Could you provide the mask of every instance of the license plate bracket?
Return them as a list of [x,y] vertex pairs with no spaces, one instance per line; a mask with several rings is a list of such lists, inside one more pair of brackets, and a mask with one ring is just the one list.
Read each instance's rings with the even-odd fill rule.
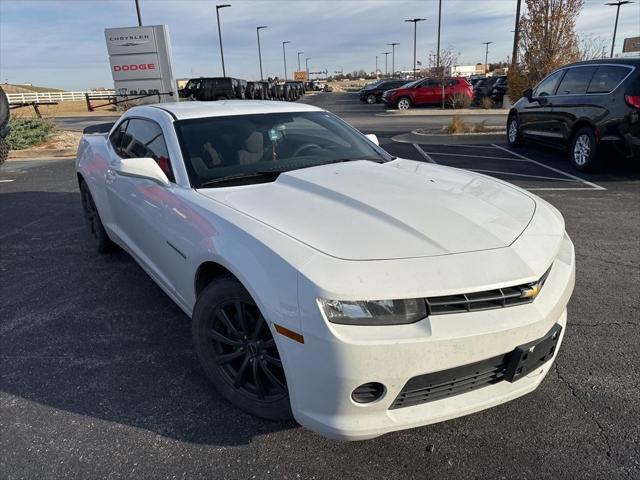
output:
[[554,326],[544,337],[522,345],[517,346],[512,352],[509,357],[506,370],[504,375],[504,379],[510,382],[514,382],[527,375],[545,363],[552,358],[556,350],[558,342],[561,336],[562,328],[559,324],[555,324]]

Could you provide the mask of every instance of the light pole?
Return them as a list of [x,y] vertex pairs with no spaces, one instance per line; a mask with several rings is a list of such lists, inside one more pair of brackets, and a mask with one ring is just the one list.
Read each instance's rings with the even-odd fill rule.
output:
[[219,11],[222,8],[231,7],[231,5],[229,4],[224,4],[220,5],[216,5],[216,12],[218,29],[219,37],[220,49],[222,65],[223,73],[223,77],[226,77],[223,49],[221,34],[220,22]]
[[481,42],[486,46],[485,59],[485,75],[489,74],[488,73],[488,49],[490,44],[495,43],[490,41],[491,42]]
[[511,62],[511,67],[515,68],[517,64],[518,47],[519,39],[519,31],[520,33],[519,24],[521,4],[521,0],[517,0],[515,24],[513,46]]
[[390,52],[383,52],[381,53],[385,55],[385,78],[388,78],[388,54],[392,53]]
[[377,80],[378,78],[378,55],[376,55],[375,58],[375,74]]
[[140,11],[139,0],[135,0],[136,11],[137,15],[138,25],[141,26],[142,26],[141,13]]
[[406,22],[410,22],[414,23],[414,35],[413,68],[413,74],[414,81],[417,77],[416,70],[416,50],[417,28],[417,23],[421,21],[426,21],[426,19],[424,18],[415,18],[413,19],[408,19],[404,21]]
[[612,58],[613,56],[617,31],[617,29],[620,7],[623,5],[633,3],[635,3],[629,0],[617,0],[619,1],[605,3],[605,5],[612,6],[616,6],[617,8],[616,17],[615,21],[614,28],[612,43],[610,57]]
[[395,46],[399,45],[399,43],[395,42],[393,43],[389,43],[386,45],[392,46],[392,75],[395,79]]
[[[440,40],[441,22],[442,0],[439,0],[438,17],[438,22],[437,45],[437,52],[436,67],[437,71],[439,71],[440,65]],[[442,77],[444,77],[444,70],[443,68]]]
[[260,30],[268,27],[266,26],[258,26],[257,28],[256,26],[257,36],[258,47],[259,59],[260,73],[261,81],[263,81],[263,75],[262,64],[261,55],[260,34]]
[[309,81],[309,73],[308,60],[312,58],[311,57],[307,57],[306,59],[305,57],[305,64],[307,76],[307,81]]
[[284,79],[286,82],[287,78],[287,73],[286,58],[286,54],[285,45],[289,43],[291,43],[291,41],[283,41],[282,44],[283,51],[284,71]]
[[297,51],[298,61],[298,71],[302,70],[301,69],[300,55],[304,53],[305,52],[300,51],[298,53]]

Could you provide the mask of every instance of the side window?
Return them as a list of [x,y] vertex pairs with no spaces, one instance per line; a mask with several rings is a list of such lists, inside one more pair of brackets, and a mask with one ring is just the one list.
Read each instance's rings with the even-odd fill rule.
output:
[[125,133],[128,121],[129,120],[125,120],[114,130],[109,139],[115,151],[120,155],[120,151],[123,137]]
[[592,78],[587,90],[587,93],[609,93],[617,87],[629,73],[629,68],[618,66],[602,66],[597,68]]
[[540,82],[534,91],[533,94],[534,97],[543,96],[554,95],[555,93],[558,82],[564,73],[564,69],[551,74]]
[[149,157],[155,160],[171,182],[175,181],[171,168],[169,156],[162,131],[159,125],[154,122],[147,120],[134,118],[129,120],[126,132],[123,137],[120,155],[124,158],[142,158]]
[[563,78],[557,90],[557,95],[569,95],[582,94],[586,93],[590,81],[596,69],[596,66],[586,66],[582,67],[574,67],[569,69]]

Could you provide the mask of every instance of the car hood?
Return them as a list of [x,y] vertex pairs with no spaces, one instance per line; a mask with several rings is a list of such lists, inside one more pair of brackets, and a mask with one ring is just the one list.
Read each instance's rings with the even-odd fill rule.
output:
[[361,160],[301,169],[281,174],[275,182],[244,186],[198,190],[203,194],[278,230],[319,251],[337,258],[353,260],[381,260],[444,255],[505,247],[514,242],[532,219],[536,206],[535,201],[520,190],[484,176],[452,168],[401,159],[384,164]]

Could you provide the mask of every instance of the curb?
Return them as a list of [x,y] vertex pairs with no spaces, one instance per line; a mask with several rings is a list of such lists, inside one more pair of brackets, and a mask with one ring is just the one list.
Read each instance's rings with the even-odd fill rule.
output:
[[410,133],[397,135],[391,138],[393,141],[401,143],[436,145],[471,145],[492,144],[499,143],[504,140],[506,133],[502,132],[471,133],[465,134],[425,134],[412,132]]
[[471,116],[478,115],[487,115],[504,116],[508,115],[508,110],[504,109],[480,110],[471,109],[443,110],[413,109],[415,110],[386,110],[386,112],[376,114],[376,116],[446,116],[467,115]]
[[54,159],[67,158],[75,158],[76,154],[76,149],[70,149],[34,149],[14,150],[9,152],[8,161],[12,160],[33,159],[49,159],[56,158]]

